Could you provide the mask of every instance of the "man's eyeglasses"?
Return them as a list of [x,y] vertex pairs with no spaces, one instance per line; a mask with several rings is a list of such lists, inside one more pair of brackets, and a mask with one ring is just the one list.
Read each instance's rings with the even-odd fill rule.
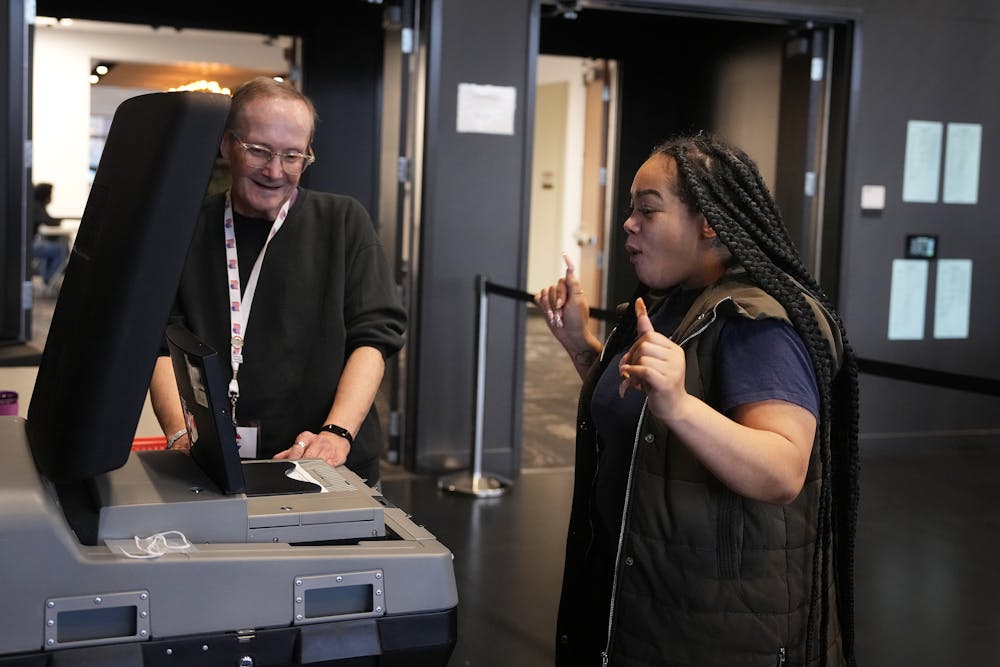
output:
[[315,162],[315,157],[310,148],[310,154],[305,154],[298,152],[275,152],[265,146],[244,142],[234,131],[229,132],[244,151],[246,163],[253,168],[263,168],[276,157],[278,157],[283,170],[286,174],[294,176],[300,174],[311,164]]

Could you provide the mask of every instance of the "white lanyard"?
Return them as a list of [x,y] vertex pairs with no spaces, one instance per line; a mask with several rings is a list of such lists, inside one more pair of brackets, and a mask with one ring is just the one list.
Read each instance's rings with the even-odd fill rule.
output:
[[245,294],[241,295],[240,276],[230,192],[226,192],[224,224],[227,272],[230,306],[231,334],[230,346],[231,354],[232,379],[229,385],[229,393],[232,406],[232,421],[236,424],[236,403],[239,396],[239,387],[237,379],[239,367],[243,362],[242,349],[244,345],[250,312],[264,256],[270,242],[280,229],[287,216],[290,206],[297,194],[297,190],[281,207],[271,227],[264,245],[257,257],[248,280]]

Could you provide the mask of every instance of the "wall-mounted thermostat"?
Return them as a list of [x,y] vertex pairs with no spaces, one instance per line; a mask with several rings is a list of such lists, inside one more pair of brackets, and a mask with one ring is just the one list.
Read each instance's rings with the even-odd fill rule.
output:
[[936,259],[938,250],[938,236],[922,234],[920,235],[907,235],[906,240],[906,248],[905,257],[911,259]]

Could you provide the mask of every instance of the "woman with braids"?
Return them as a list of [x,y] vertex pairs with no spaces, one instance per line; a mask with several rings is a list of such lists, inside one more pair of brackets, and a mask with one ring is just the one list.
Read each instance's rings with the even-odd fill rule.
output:
[[857,369],[838,316],[800,260],[754,163],[743,151],[702,134],[674,139],[656,148],[637,173],[631,188],[626,247],[640,283],[632,301],[619,307],[618,319],[604,346],[586,328],[589,311],[571,262],[558,282],[534,297],[584,381],[579,408],[574,494],[557,631],[558,665],[673,665],[696,666],[853,665],[853,553],[858,501]]

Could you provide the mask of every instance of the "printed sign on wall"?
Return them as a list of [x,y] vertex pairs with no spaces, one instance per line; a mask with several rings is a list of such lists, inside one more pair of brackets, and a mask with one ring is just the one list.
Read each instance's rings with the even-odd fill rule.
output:
[[516,105],[516,91],[514,87],[460,83],[458,86],[457,133],[471,133],[513,135]]
[[963,339],[969,337],[969,327],[971,296],[972,272],[972,259],[942,259],[937,262],[936,270],[937,274],[935,296],[934,329],[934,337],[940,339]]
[[978,196],[982,128],[981,124],[963,123],[949,123],[947,127],[943,198],[943,203],[960,204],[977,204]]
[[903,201],[910,202],[937,203],[938,199],[943,132],[943,125],[939,122],[912,120],[907,122],[907,134],[904,167]]
[[888,336],[889,340],[921,340],[924,336],[924,326],[928,279],[929,260],[921,259],[893,259],[890,291],[890,298]]
[[903,202],[938,203],[942,169],[942,153],[944,157],[943,185],[942,202],[948,204],[977,204],[982,140],[982,125],[974,123],[948,123],[946,132],[943,123],[936,121],[909,120],[907,124],[906,150],[904,160]]

